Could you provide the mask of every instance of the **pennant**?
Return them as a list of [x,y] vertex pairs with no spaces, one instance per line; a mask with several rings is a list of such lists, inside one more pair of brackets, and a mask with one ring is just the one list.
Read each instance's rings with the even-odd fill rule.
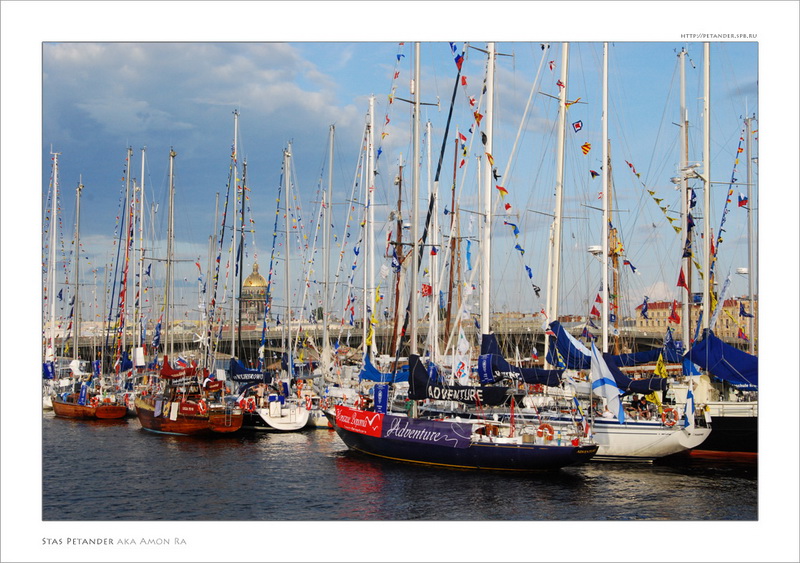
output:
[[649,319],[648,312],[648,303],[649,297],[645,296],[643,304],[640,306],[642,307],[641,312],[641,316],[646,319]]
[[668,317],[668,321],[673,323],[680,324],[681,320],[679,314],[678,316],[677,310],[678,302],[675,300],[673,300],[670,316]]
[[513,233],[515,237],[518,237],[520,232],[516,224],[505,221],[504,220],[504,225],[511,226],[512,228]]
[[739,328],[737,337],[740,339],[747,341],[749,341],[749,339],[748,337],[742,328]]
[[505,203],[504,206],[505,210],[507,214],[512,212],[511,211],[512,207],[510,203]]
[[603,303],[602,296],[601,298],[600,294],[597,294],[596,297],[595,302],[598,303]]
[[467,86],[467,78],[466,76],[462,76],[461,79],[461,85],[463,86]]
[[595,178],[599,176],[599,173],[593,170],[589,170],[591,178]]
[[584,327],[580,337],[584,338],[594,340],[595,336],[590,332],[588,330],[586,327]]
[[525,251],[519,244],[516,244],[514,248],[516,250],[518,250],[524,257]]
[[463,134],[459,132],[458,134],[458,138],[462,141],[465,142],[467,141],[467,137],[463,135]]
[[508,193],[508,192],[504,187],[497,185],[496,186],[497,190],[499,191],[502,197],[505,197]]
[[584,155],[587,155],[591,149],[591,144],[587,142],[581,146],[581,149]]
[[533,280],[532,279],[532,275],[533,276],[532,270],[529,266],[525,265],[525,269],[528,275],[529,279]]
[[596,306],[593,306],[591,312],[590,310],[590,315],[597,317],[599,317],[601,316],[599,311]]
[[625,259],[627,260],[623,260],[623,265],[626,265],[630,267],[633,273],[636,273],[636,269],[632,263],[629,260]]
[[576,133],[580,131],[583,127],[582,121],[580,120],[573,123],[572,122],[572,126],[574,130]]
[[559,88],[564,88],[565,86],[565,84],[559,79],[556,84]]
[[463,58],[459,53],[454,59],[456,66],[458,70],[461,70],[463,62]]
[[740,301],[740,305],[739,316],[740,316],[748,318],[754,318],[754,315],[747,312],[744,307],[744,303]]
[[494,160],[491,154],[487,152],[488,153],[485,153],[489,162],[491,166],[494,166]]
[[738,207],[743,207],[747,206],[748,202],[748,197],[740,192],[738,198]]
[[689,291],[689,290],[685,277],[684,273],[683,268],[681,268],[677,284],[677,287],[682,287]]
[[555,66],[555,62],[556,61],[552,60],[547,64],[549,64],[549,68],[551,71],[554,70]]
[[483,115],[476,111],[475,113],[474,111],[474,117],[478,126],[480,125],[480,122],[483,116]]
[[436,247],[434,246],[431,247],[430,255],[435,256],[438,254],[438,251]]
[[574,104],[578,102],[581,98],[580,97],[572,101],[565,101],[565,107],[567,107],[567,108]]

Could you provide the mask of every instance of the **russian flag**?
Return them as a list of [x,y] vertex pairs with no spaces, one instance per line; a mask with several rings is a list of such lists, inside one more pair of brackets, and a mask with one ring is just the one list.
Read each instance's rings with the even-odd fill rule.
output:
[[738,198],[738,207],[745,207],[748,203],[748,197],[740,192]]
[[176,363],[177,367],[182,368],[188,367],[188,363],[186,359],[181,356],[179,356],[176,361]]

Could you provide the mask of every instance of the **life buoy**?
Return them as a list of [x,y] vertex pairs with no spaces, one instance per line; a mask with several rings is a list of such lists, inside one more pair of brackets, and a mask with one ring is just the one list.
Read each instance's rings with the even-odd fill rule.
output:
[[311,411],[312,409],[312,401],[311,396],[306,396],[305,404],[306,408],[306,410]]
[[553,440],[555,432],[553,426],[547,423],[543,423],[538,426],[537,432],[537,437],[544,437],[547,442]]
[[256,401],[254,397],[247,397],[245,400],[244,405],[244,409],[248,412],[254,412],[256,409]]
[[355,399],[354,403],[354,407],[357,408],[361,408],[362,404],[363,406],[363,401],[361,396],[360,395]]
[[99,400],[97,396],[93,396],[90,401],[90,406],[93,407],[97,407],[99,404]]
[[543,393],[544,389],[544,386],[541,384],[534,384],[532,390],[536,393]]
[[[675,425],[678,419],[678,414],[676,410],[672,408],[665,408],[662,413],[661,417],[662,419],[662,423],[666,426],[671,427]],[[671,414],[668,419],[668,413],[672,413]]]
[[200,400],[197,404],[199,413],[204,415],[207,411],[207,404],[205,400],[204,399],[200,399]]
[[323,410],[323,411],[328,409],[329,403],[328,405],[328,400],[327,398],[323,398],[320,402],[320,409]]

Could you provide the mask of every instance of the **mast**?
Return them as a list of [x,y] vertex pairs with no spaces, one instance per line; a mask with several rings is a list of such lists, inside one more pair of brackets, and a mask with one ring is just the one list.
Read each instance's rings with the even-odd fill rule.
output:
[[[231,315],[231,358],[236,358],[236,302],[237,302],[235,289],[237,285],[238,263],[236,244],[236,227],[238,210],[234,207],[232,233],[233,264],[234,262],[232,286]],[[240,199],[238,181],[238,118],[239,114],[238,109],[233,111],[234,119],[234,137],[232,159],[232,173],[234,185],[234,206],[237,205],[237,200]]]
[[602,184],[602,205],[603,209],[602,242],[602,288],[601,292],[602,298],[602,353],[608,353],[608,347],[609,293],[608,289],[609,277],[609,243],[610,203],[609,187],[610,181],[608,123],[608,42],[603,44],[603,91],[602,114],[602,161],[603,165]]
[[[492,167],[487,158],[487,165],[482,168],[482,182],[483,186],[482,209],[483,223],[481,247],[482,258],[481,263],[480,322],[482,335],[490,334],[491,255],[492,237]],[[486,96],[487,102],[485,116],[486,137],[485,152],[489,154],[493,153],[493,121],[495,46],[494,41],[487,44],[488,59],[486,85]]]
[[710,170],[710,45],[707,41],[704,45],[704,66],[703,70],[704,92],[703,106],[704,126],[703,159],[704,205],[704,235],[703,310],[702,329],[710,328],[711,307],[710,300],[711,282],[711,258],[710,254],[711,240],[710,223],[711,219],[710,198],[711,179]]
[[[438,293],[438,256],[432,252],[429,253],[430,261],[430,270],[431,290],[429,310],[429,315],[430,325],[429,329],[430,349],[430,357],[431,361],[435,362],[438,355],[438,330],[439,324],[438,314],[439,314],[437,297]],[[432,148],[431,135],[431,123],[428,119],[426,123],[427,153],[428,199],[433,198],[431,249],[437,248],[438,242],[438,219],[437,194],[432,183],[431,152]]]
[[288,148],[284,150],[284,182],[285,222],[285,284],[286,316],[284,323],[285,328],[283,332],[286,336],[284,346],[285,353],[287,354],[287,374],[291,377],[293,369],[293,363],[292,352],[289,348],[290,340],[291,336],[290,331],[291,315],[292,317],[290,302],[290,238],[289,185],[290,169],[289,169],[291,154],[291,144],[290,142]]
[[169,156],[169,201],[168,206],[167,239],[166,274],[165,289],[165,296],[164,300],[165,304],[166,327],[168,336],[169,348],[169,355],[172,359],[174,355],[174,341],[171,323],[172,322],[171,305],[170,301],[173,287],[173,265],[172,261],[173,255],[174,223],[174,160],[177,155],[171,146]]
[[458,130],[454,141],[455,147],[453,167],[453,179],[451,187],[451,213],[449,230],[450,236],[449,244],[450,248],[450,262],[449,275],[448,294],[445,324],[445,334],[449,335],[450,333],[453,285],[454,271],[456,262],[456,243],[457,239],[454,235],[453,229],[456,209],[455,196],[456,181],[458,157],[458,146],[459,142],[458,135]]
[[58,157],[61,153],[55,153],[51,152],[53,159],[53,183],[52,206],[50,225],[50,257],[48,266],[50,279],[50,344],[47,356],[51,361],[55,361],[56,349],[55,341],[56,337],[56,270],[56,239],[57,222],[58,176]]
[[75,290],[73,308],[74,314],[73,358],[77,360],[80,356],[79,351],[80,319],[80,300],[79,296],[80,286],[80,242],[79,238],[80,234],[80,198],[83,187],[82,176],[76,189],[76,210],[75,233],[75,271],[74,276],[75,282]]
[[413,145],[412,168],[412,269],[410,319],[410,341],[409,354],[418,354],[417,339],[418,339],[417,298],[419,289],[418,272],[419,250],[419,215],[418,210],[419,188],[419,162],[420,158],[419,135],[419,121],[420,99],[419,92],[420,70],[420,42],[414,42],[414,78],[412,82],[413,106]]
[[327,372],[330,352],[329,331],[329,311],[330,305],[329,301],[330,257],[330,236],[332,209],[333,173],[334,145],[335,129],[335,125],[330,125],[329,132],[329,159],[328,182],[327,193],[325,197],[323,242],[324,248],[323,257],[324,287],[322,320],[323,322],[323,356],[325,364],[323,368]]
[[751,145],[752,125],[753,117],[745,119],[746,131],[747,184],[748,202],[747,206],[748,222],[747,226],[748,238],[748,290],[749,312],[752,316],[747,318],[749,339],[748,346],[748,350],[751,355],[755,355],[755,335],[754,331],[755,323],[754,291],[755,283],[754,264],[755,266],[753,235],[753,187],[752,164]]
[[245,237],[244,232],[244,223],[245,205],[244,205],[246,190],[246,158],[243,163],[240,216],[240,236],[239,247],[236,270],[239,270],[238,283],[238,298],[237,323],[237,340],[242,351],[244,348],[241,341],[241,325],[242,303],[241,299],[244,276],[243,266]]
[[[369,100],[369,120],[367,166],[367,185],[368,189],[367,206],[367,228],[366,233],[367,241],[367,258],[366,262],[367,274],[365,289],[365,301],[368,300],[368,306],[373,312],[368,319],[365,313],[364,323],[369,322],[372,330],[371,320],[376,314],[375,309],[376,305],[375,268],[374,212],[375,168],[374,133],[374,105],[375,97],[371,96]],[[376,338],[374,331],[369,350],[370,357],[374,359],[376,348],[375,342]],[[368,351],[365,345],[365,353]]]
[[[680,74],[681,90],[680,95],[681,143],[680,166],[681,214],[682,218],[681,223],[682,232],[686,235],[686,240],[690,240],[691,235],[688,218],[690,212],[687,170],[688,164],[688,116],[685,91],[686,87],[686,81],[685,64],[686,52],[683,48],[679,54],[680,62]],[[692,279],[691,272],[692,264],[690,256],[685,256],[681,260],[687,286],[685,299],[682,300],[682,338],[684,349],[688,350],[691,340],[691,328],[690,307]]]
[[[557,150],[556,183],[555,189],[556,199],[554,218],[551,228],[551,245],[549,251],[548,290],[546,304],[546,312],[549,320],[557,320],[560,258],[561,250],[564,167],[564,160],[566,121],[567,77],[569,43],[562,43],[561,82],[563,86],[559,93],[559,116]],[[549,335],[545,332],[544,343],[546,359],[549,346]],[[545,359],[546,368],[549,364]]]
[[144,296],[143,292],[144,284],[144,214],[145,188],[145,161],[146,147],[142,147],[141,152],[140,204],[139,207],[139,235],[138,290],[136,303],[137,309],[135,313],[136,323],[136,347],[143,347],[142,338],[142,325]]
[[132,212],[131,206],[133,205],[130,188],[131,170],[132,147],[128,146],[126,156],[126,181],[125,212],[123,217],[123,221],[125,236],[125,258],[123,280],[124,296],[123,311],[121,312],[122,320],[122,344],[121,351],[125,352],[127,340],[126,336],[128,325],[129,299],[127,298],[128,286],[127,274],[129,266],[129,252],[131,244],[131,238],[132,232],[131,228]]
[[390,350],[396,352],[398,343],[399,334],[398,329],[400,313],[400,303],[402,272],[402,264],[404,261],[404,252],[402,242],[403,221],[402,218],[402,196],[403,174],[403,166],[401,162],[399,166],[398,178],[397,182],[398,188],[398,193],[395,242],[394,251],[401,266],[400,271],[395,274],[395,290],[394,301],[395,313],[393,321],[393,326],[391,344]]

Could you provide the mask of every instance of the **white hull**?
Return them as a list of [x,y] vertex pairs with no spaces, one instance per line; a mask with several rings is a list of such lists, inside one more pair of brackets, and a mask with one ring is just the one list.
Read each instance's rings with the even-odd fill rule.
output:
[[296,431],[305,427],[309,420],[309,411],[302,406],[293,402],[288,402],[283,405],[276,401],[268,404],[267,408],[260,408],[255,410],[265,423],[273,429],[281,431]]
[[329,422],[327,417],[323,411],[317,408],[312,410],[309,414],[308,421],[306,426],[312,428],[322,428],[326,429],[330,428]]
[[690,430],[682,428],[682,421],[672,427],[667,427],[658,422],[645,422],[637,421],[620,425],[616,420],[595,419],[593,427],[593,437],[600,447],[594,459],[600,461],[604,460],[649,461],[697,447],[706,439],[711,432],[711,428],[697,427]]

